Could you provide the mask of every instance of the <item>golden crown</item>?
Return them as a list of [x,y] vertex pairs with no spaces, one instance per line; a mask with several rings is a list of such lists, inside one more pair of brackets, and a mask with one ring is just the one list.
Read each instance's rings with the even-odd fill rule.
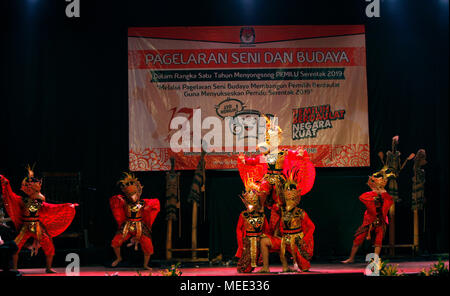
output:
[[368,183],[369,187],[373,190],[379,190],[384,189],[390,177],[391,178],[396,178],[396,174],[388,167],[387,166],[383,166],[383,168],[377,172],[373,173],[369,178]]
[[254,181],[252,177],[246,177],[248,178],[244,181],[245,193],[244,191],[240,197],[244,204],[249,205],[256,206],[259,204],[264,192],[264,190],[261,185]]
[[387,179],[391,178],[395,178],[397,177],[394,171],[389,168],[389,167],[385,165],[383,168],[373,174],[372,173],[372,177],[377,178],[382,178],[387,180]]
[[125,172],[124,173],[123,172],[124,176],[120,181],[119,179],[118,184],[119,182],[121,188],[136,184],[137,183],[139,183],[139,180],[132,174]]
[[34,163],[33,167],[30,167],[29,163],[25,168],[27,172],[27,176],[22,180],[22,183],[39,183],[42,181],[39,179],[35,178],[35,176],[33,170],[35,165]]
[[[266,141],[269,139],[268,134],[269,136],[269,132],[273,127],[274,129],[274,120],[272,120],[267,116],[263,114],[261,115],[265,118],[266,124],[266,128],[265,132],[266,134]],[[276,128],[278,132],[279,136],[280,135],[284,132],[283,131],[277,124]]]
[[253,178],[247,178],[244,182],[244,186],[246,191],[248,192],[254,190],[254,191],[258,191],[260,190],[260,186],[254,182]]

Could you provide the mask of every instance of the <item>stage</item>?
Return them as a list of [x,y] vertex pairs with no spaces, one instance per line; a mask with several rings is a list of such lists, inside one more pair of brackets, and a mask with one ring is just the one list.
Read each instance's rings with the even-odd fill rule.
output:
[[[282,273],[281,265],[275,265],[270,267],[271,273],[266,274],[254,272],[247,274],[238,273],[235,266],[205,266],[183,267],[179,268],[183,276],[228,276],[232,277],[239,276],[274,276],[278,275],[301,276],[306,276],[323,275],[327,276],[338,275],[364,276],[364,271],[368,263],[341,264],[337,262],[335,263],[322,263],[312,264],[309,272],[297,273],[299,272]],[[154,268],[150,271],[141,269],[134,267],[108,268],[101,266],[80,267],[80,276],[150,276],[162,276],[162,271],[166,269],[161,267]],[[423,269],[427,269],[437,262],[437,260],[432,261],[408,261],[388,262],[388,264],[397,265],[399,273],[409,275],[419,274]],[[44,268],[33,268],[31,269],[19,269],[23,276],[66,276],[65,272],[65,268],[53,268],[58,273],[52,274],[46,274]],[[448,265],[448,259],[444,262]],[[256,270],[257,272],[260,268],[259,266]]]

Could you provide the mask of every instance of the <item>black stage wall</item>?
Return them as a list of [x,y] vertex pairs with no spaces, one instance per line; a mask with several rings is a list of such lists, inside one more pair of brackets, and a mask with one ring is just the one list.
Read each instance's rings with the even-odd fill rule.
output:
[[[181,3],[146,1],[81,1],[81,18],[69,20],[64,13],[67,2],[51,0],[2,0],[1,16],[0,173],[9,177],[16,192],[23,177],[25,164],[37,162],[37,171],[79,171],[82,175],[82,192],[87,201],[79,207],[84,210],[91,246],[107,249],[116,226],[108,207],[108,198],[118,191],[115,183],[128,166],[128,137],[127,26],[177,26],[355,24],[366,24],[367,67],[371,156],[371,168],[318,168],[315,186],[309,196],[304,198],[303,206],[316,224],[316,257],[343,256],[349,252],[354,232],[362,220],[363,206],[357,197],[368,189],[365,184],[368,174],[381,167],[377,152],[390,150],[392,136],[399,134],[403,158],[421,148],[426,149],[428,158],[426,192],[426,232],[421,243],[424,252],[448,252],[448,1],[381,1],[381,18],[370,19],[365,16],[366,1],[204,1],[185,1]],[[237,172],[207,171],[206,219],[201,208],[199,247],[210,247],[212,256],[222,253],[227,257],[233,256],[236,248],[234,229],[243,206],[237,196],[243,188]],[[397,237],[399,243],[412,243],[412,218],[410,210],[412,163],[408,163],[400,178],[400,194],[404,201],[397,206]],[[144,185],[144,197],[157,197],[163,206],[165,202],[165,172],[157,173],[137,173]],[[164,209],[154,224],[155,258],[164,259],[165,233]],[[189,247],[190,223],[190,209],[185,202],[181,226],[187,235],[175,241],[178,247]],[[182,203],[186,198],[193,175],[193,171],[182,171]],[[108,248],[107,256],[113,255]]]

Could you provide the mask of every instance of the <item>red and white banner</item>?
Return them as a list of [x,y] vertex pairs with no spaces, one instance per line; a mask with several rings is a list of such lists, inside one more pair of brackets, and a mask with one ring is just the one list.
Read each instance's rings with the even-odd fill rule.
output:
[[[131,171],[148,171],[169,170],[171,157],[175,157],[176,169],[195,169],[199,158],[199,142],[204,141],[209,149],[205,159],[207,169],[236,169],[236,154],[242,151],[253,154],[261,132],[251,133],[246,124],[263,115],[278,117],[278,124],[283,131],[281,147],[294,149],[299,146],[307,149],[316,167],[352,167],[369,166],[369,138],[364,25],[345,25],[341,26],[269,26],[237,27],[182,27],[128,28],[129,117],[129,165]],[[181,142],[183,148],[181,152],[173,147]],[[231,133],[232,139],[226,137]]]

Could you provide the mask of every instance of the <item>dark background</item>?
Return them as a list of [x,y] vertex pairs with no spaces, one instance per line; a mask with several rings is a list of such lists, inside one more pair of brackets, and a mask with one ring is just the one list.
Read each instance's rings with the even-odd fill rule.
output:
[[[81,172],[83,201],[78,209],[89,235],[89,249],[81,264],[105,262],[114,258],[109,245],[116,228],[107,199],[118,191],[116,183],[128,166],[128,119],[127,28],[142,26],[220,26],[366,24],[367,68],[371,166],[366,168],[318,168],[316,182],[310,194],[304,198],[302,205],[316,225],[315,240],[315,260],[347,255],[351,247],[354,232],[362,220],[363,206],[357,197],[367,190],[367,176],[381,167],[377,152],[391,150],[391,137],[399,134],[402,159],[422,148],[427,151],[426,212],[425,232],[421,237],[421,254],[448,252],[448,0],[410,1],[381,1],[381,17],[369,19],[365,14],[366,1],[258,1],[254,0],[202,1],[105,1],[81,0],[81,17],[69,19],[65,15],[66,2],[62,0],[7,0],[1,2],[1,15],[0,174],[8,176],[17,194],[27,164],[37,163],[37,172]],[[200,207],[199,247],[210,247],[210,258],[222,253],[228,259],[236,252],[235,228],[238,216],[244,207],[237,195],[244,189],[236,171],[207,171],[206,176],[206,219],[203,219],[204,207]],[[154,259],[165,259],[165,172],[136,173],[144,186],[144,197],[159,198],[163,209],[153,225]],[[412,243],[412,214],[410,209],[412,166],[411,161],[402,172],[399,180],[401,203],[397,205],[397,243]],[[190,247],[191,208],[186,201],[193,175],[193,171],[181,171],[183,236],[180,240],[174,236],[176,248]],[[68,248],[61,239],[55,238],[57,248]],[[76,248],[81,244],[72,244],[71,248]],[[398,249],[399,255],[407,251]]]

